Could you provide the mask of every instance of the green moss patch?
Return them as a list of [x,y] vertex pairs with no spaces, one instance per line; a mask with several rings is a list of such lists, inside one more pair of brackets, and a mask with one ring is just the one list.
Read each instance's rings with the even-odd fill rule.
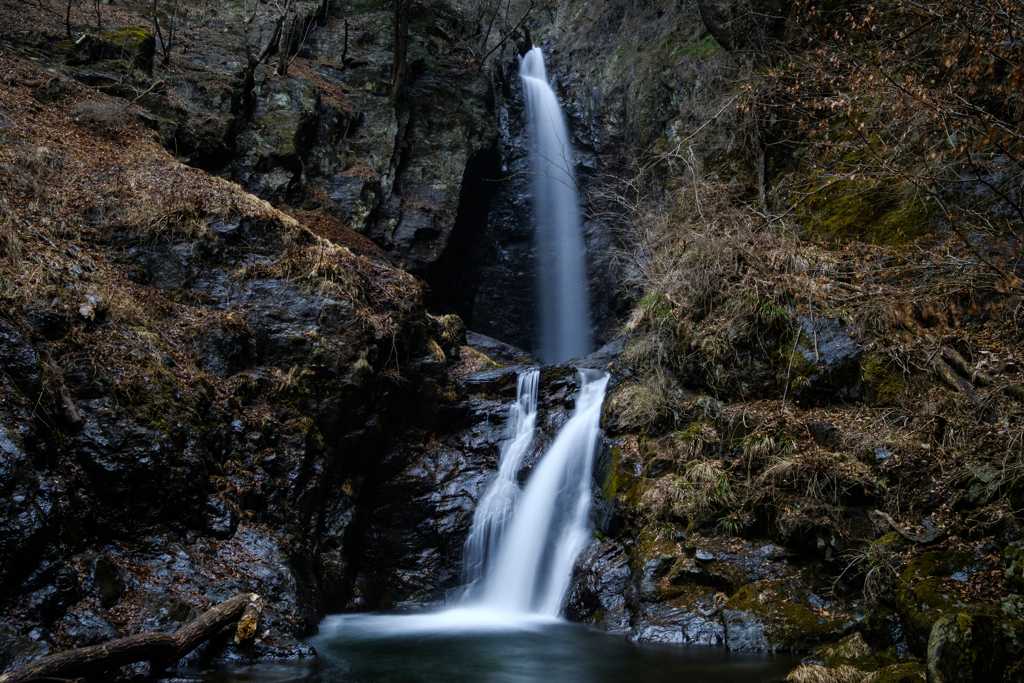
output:
[[762,623],[766,645],[774,649],[801,650],[836,637],[841,634],[850,620],[846,615],[815,608],[809,603],[807,591],[798,589],[785,579],[749,584],[739,589],[730,599],[727,606],[730,612],[743,612],[754,616]]
[[902,372],[891,360],[884,356],[872,356],[863,360],[860,367],[860,377],[865,387],[867,400],[870,405],[882,406],[891,404],[901,395],[906,387]]
[[896,246],[906,244],[931,232],[931,210],[920,198],[909,196],[895,186],[881,185],[867,185],[859,181],[830,179],[819,186],[815,193],[803,205],[804,222],[811,236],[822,236],[834,239],[856,239],[879,245]]

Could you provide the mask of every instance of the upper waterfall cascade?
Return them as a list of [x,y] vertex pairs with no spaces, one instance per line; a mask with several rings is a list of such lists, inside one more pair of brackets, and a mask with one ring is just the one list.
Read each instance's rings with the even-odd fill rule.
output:
[[556,96],[548,82],[543,54],[539,47],[533,47],[521,61],[520,71],[527,101],[527,130],[531,163],[533,206],[536,225],[538,260],[537,284],[539,299],[540,342],[537,356],[546,363],[558,363],[585,355],[593,350],[579,195],[573,171],[572,151],[568,129]]

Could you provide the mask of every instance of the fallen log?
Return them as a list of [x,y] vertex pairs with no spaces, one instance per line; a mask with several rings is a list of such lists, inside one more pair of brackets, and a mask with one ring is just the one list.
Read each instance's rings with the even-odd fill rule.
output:
[[229,624],[239,622],[236,642],[252,639],[256,632],[256,624],[262,611],[262,598],[254,593],[242,593],[219,604],[177,630],[174,634],[154,633],[137,634],[98,645],[70,650],[47,656],[0,676],[0,683],[41,683],[45,680],[89,678],[107,673],[125,665],[146,661],[150,661],[154,671],[161,671],[176,662]]
[[973,386],[968,380],[960,376],[945,360],[941,355],[937,354],[933,357],[932,366],[937,376],[952,389],[955,391],[965,393],[973,396]]

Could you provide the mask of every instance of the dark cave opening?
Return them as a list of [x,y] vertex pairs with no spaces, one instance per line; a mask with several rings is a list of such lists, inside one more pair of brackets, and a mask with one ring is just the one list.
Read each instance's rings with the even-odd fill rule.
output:
[[460,193],[459,210],[451,237],[443,254],[425,273],[428,290],[425,302],[433,313],[459,315],[469,329],[530,351],[533,345],[535,305],[529,215],[515,209],[516,180],[503,171],[499,151],[494,147],[475,153],[467,164]]

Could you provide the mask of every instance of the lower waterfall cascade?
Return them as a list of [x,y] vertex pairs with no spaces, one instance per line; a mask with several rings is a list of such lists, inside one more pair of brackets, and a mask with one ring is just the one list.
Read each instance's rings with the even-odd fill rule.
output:
[[575,559],[588,541],[592,462],[600,427],[600,414],[609,375],[595,371],[580,371],[581,387],[574,414],[560,431],[531,474],[521,493],[515,485],[516,473],[529,446],[536,417],[536,397],[524,397],[523,390],[536,392],[537,370],[521,374],[517,409],[531,405],[535,411],[518,424],[508,446],[503,450],[499,473],[488,489],[477,509],[467,545],[466,567],[482,568],[478,580],[484,583],[478,599],[482,606],[513,613],[530,613],[554,617],[559,615]]
[[443,611],[397,615],[342,615],[327,618],[333,628],[358,622],[360,631],[388,637],[412,634],[532,628],[539,623],[558,623],[576,558],[591,538],[589,514],[591,506],[592,464],[600,428],[600,416],[609,374],[595,370],[579,370],[580,388],[573,413],[533,469],[521,490],[518,483],[520,472],[535,440],[540,371],[532,368],[519,374],[516,400],[510,408],[508,437],[501,451],[498,470],[479,502],[465,547],[463,576],[466,584],[460,605]]

